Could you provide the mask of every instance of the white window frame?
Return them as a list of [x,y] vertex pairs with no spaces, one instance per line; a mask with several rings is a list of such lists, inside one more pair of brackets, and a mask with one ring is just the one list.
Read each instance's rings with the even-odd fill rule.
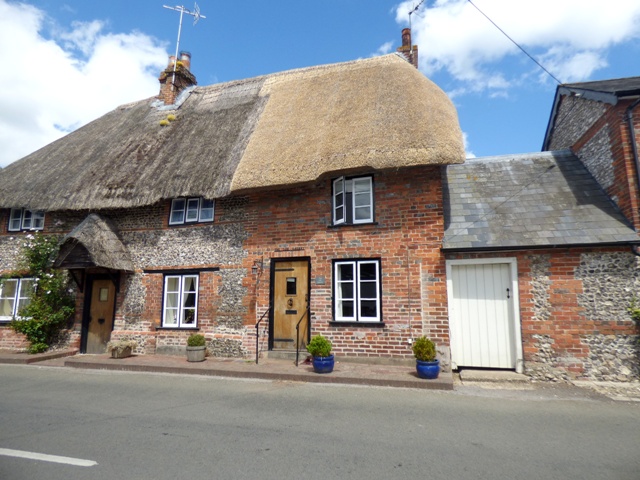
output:
[[44,229],[45,212],[41,211],[24,209],[25,208],[11,208],[8,227],[8,231],[19,231],[24,230],[35,231],[39,231]]
[[[215,201],[204,199],[200,197],[181,197],[172,199],[169,221],[169,225],[178,225],[198,223],[204,223],[213,222],[215,217]],[[179,214],[179,219],[174,220],[174,214]]]
[[[332,181],[332,220],[334,225],[346,224],[351,225],[369,223],[374,222],[373,179],[369,174],[369,176],[353,177],[340,177]],[[366,218],[357,219],[357,211],[369,208],[369,214]],[[356,189],[363,186],[366,187],[361,191],[356,193]],[[357,202],[356,195],[359,200]]]
[[[0,321],[9,321],[15,318],[18,319],[22,319],[18,315],[21,308],[25,306],[25,301],[28,300],[30,301],[32,297],[24,295],[24,290],[27,284],[30,283],[34,286],[32,291],[35,291],[35,279],[30,277],[23,278],[11,278],[3,280],[0,286],[0,305],[6,300],[9,300],[13,302],[11,316],[0,315]],[[13,297],[5,296],[6,284],[9,283],[15,283],[16,287]]]
[[[174,328],[193,329],[197,328],[198,322],[199,281],[199,274],[185,274],[177,275],[165,275],[164,280],[163,297],[162,326],[166,328]],[[195,300],[193,308],[185,306],[186,293],[187,294],[192,292],[185,292],[184,287],[186,279],[195,279]],[[174,310],[177,312],[176,319],[176,323],[167,323],[167,311]],[[170,279],[178,279],[178,290],[172,291],[167,290]],[[169,306],[168,297],[169,294],[177,294],[178,302],[175,306]],[[185,323],[185,311],[193,311],[194,319],[194,323]]]
[[[334,261],[334,280],[333,284],[334,300],[334,320],[338,322],[379,322],[382,320],[381,309],[381,283],[380,260],[374,259],[353,259],[355,260]],[[362,298],[362,286],[363,282],[375,282],[375,287],[376,297],[372,298]],[[370,317],[364,316],[361,311],[363,301],[374,301],[376,306],[376,316]],[[365,279],[361,279],[361,269],[363,265],[375,265],[376,278],[373,280]],[[353,280],[342,280],[340,277],[340,266],[351,265],[353,269],[354,275]],[[342,297],[342,289],[338,287],[345,283],[352,283],[353,298],[346,298]],[[347,316],[343,314],[342,301],[353,301],[353,316]]]

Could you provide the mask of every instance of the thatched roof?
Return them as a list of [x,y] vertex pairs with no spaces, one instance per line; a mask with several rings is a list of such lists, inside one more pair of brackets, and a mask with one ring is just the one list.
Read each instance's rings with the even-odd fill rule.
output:
[[75,268],[98,267],[114,270],[134,271],[134,267],[128,250],[117,235],[115,227],[110,221],[96,214],[90,214],[64,238],[57,258],[53,265],[58,268]]
[[[299,184],[315,180],[330,172],[423,165],[464,163],[463,141],[455,109],[443,91],[397,54],[338,64],[307,68],[193,89],[181,105],[166,108],[149,99],[122,106],[63,138],[8,166],[0,172],[0,207],[23,207],[42,210],[123,208],[151,204],[163,199],[184,196],[223,197],[235,192]],[[169,114],[177,117],[166,126],[159,125]]]

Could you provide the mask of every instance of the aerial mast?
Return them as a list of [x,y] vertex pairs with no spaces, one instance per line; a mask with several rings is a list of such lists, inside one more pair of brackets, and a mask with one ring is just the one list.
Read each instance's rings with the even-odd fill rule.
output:
[[185,13],[194,17],[194,26],[198,22],[200,18],[206,18],[206,16],[202,15],[198,6],[197,3],[194,3],[194,9],[195,10],[191,11],[183,6],[178,6],[172,7],[164,5],[162,6],[168,9],[180,12],[180,18],[179,25],[176,48],[172,79],[171,90],[173,91],[174,88],[175,76],[178,58],[183,16]]

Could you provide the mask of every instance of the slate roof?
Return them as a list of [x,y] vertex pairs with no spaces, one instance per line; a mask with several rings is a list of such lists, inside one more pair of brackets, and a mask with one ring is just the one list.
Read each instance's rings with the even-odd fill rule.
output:
[[443,250],[477,250],[535,248],[566,246],[640,243],[640,239],[629,223],[576,156],[567,150],[561,151],[469,159],[466,164],[443,167],[445,230]]
[[608,80],[572,83],[562,85],[568,89],[583,90],[587,90],[597,92],[609,93],[621,97],[640,94],[640,77],[626,77],[628,78],[610,79]]

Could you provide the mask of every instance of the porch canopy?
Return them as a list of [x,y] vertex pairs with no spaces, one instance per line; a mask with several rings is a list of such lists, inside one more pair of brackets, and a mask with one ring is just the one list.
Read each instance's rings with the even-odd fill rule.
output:
[[[84,273],[87,268],[97,268],[111,273],[128,272],[134,272],[134,266],[129,251],[118,236],[116,228],[111,221],[97,214],[93,213],[88,215],[85,219],[68,234],[64,238],[57,257],[54,262],[54,267],[68,269],[82,291]],[[114,283],[118,286],[118,281],[114,279]]]

